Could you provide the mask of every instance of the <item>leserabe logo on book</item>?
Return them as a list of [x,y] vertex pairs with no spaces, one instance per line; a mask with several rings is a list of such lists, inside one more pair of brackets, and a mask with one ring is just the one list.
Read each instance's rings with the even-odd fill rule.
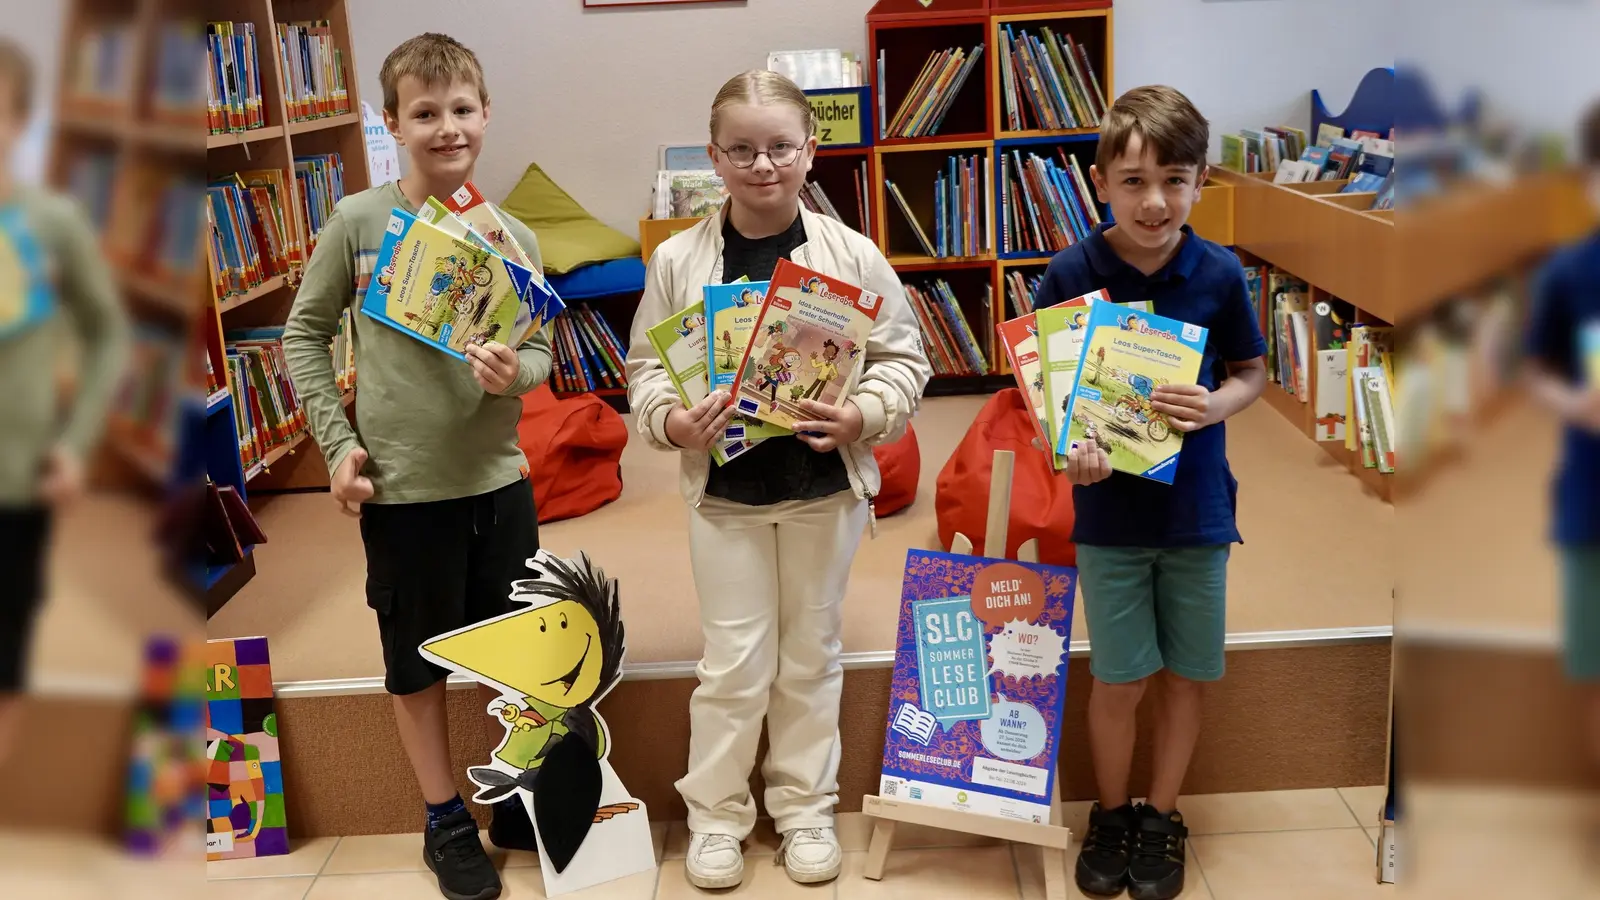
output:
[[1174,341],[1178,340],[1177,336],[1170,332],[1153,327],[1144,319],[1135,314],[1118,317],[1121,329],[1143,335],[1162,337]]
[[[812,276],[801,280],[800,289],[802,293],[815,294],[823,299],[849,306],[855,305],[855,301],[848,297],[831,291],[829,284],[823,281],[818,276]],[[869,309],[876,304],[876,295],[864,292],[862,298],[863,307]]]
[[695,329],[702,328],[705,324],[705,318],[703,314],[693,314],[684,316],[680,321],[679,326],[673,330],[681,337],[688,337]]

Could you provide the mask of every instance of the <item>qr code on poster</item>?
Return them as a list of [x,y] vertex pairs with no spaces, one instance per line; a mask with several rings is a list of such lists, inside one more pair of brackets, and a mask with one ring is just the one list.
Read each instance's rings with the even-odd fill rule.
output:
[[893,797],[898,795],[898,789],[899,785],[898,781],[890,780],[885,783],[883,792],[885,796]]

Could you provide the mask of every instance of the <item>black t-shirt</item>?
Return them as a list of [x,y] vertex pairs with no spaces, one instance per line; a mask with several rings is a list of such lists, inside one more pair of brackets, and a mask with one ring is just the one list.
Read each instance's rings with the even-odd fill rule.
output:
[[[762,506],[790,500],[818,499],[850,489],[849,477],[839,450],[819,453],[793,435],[765,439],[742,455],[721,466],[712,465],[705,492],[714,497],[751,506]],[[743,276],[752,281],[769,281],[779,259],[788,258],[805,240],[803,223],[798,213],[794,222],[784,233],[758,239],[745,238],[729,221],[724,224],[723,283],[731,283]]]

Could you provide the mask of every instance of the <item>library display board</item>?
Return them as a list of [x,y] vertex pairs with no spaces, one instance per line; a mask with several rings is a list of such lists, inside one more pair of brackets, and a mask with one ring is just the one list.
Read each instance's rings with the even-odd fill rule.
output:
[[[810,178],[833,202],[839,220],[873,239],[903,280],[935,372],[926,392],[930,396],[992,392],[1010,384],[1010,368],[996,335],[997,323],[1033,310],[1032,298],[1050,258],[1110,217],[1095,197],[1088,173],[1098,145],[1100,123],[1113,99],[1113,14],[1111,0],[1084,2],[1024,2],[1020,0],[951,0],[928,6],[916,0],[880,0],[866,16],[869,86],[807,91],[819,116],[819,148]],[[698,219],[641,219],[640,232],[645,261],[660,243]],[[864,171],[868,190],[860,193],[857,181]]]

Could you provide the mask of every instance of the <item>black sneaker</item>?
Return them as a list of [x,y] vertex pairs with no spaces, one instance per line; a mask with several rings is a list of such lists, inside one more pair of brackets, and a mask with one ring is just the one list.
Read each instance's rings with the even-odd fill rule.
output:
[[1110,810],[1102,810],[1097,801],[1091,808],[1088,830],[1084,837],[1076,865],[1075,876],[1076,884],[1084,893],[1108,896],[1119,894],[1125,885],[1130,863],[1133,834],[1138,825],[1138,814],[1131,804]]
[[521,799],[515,797],[493,804],[491,822],[488,832],[491,845],[504,850],[517,850],[537,853],[538,848],[536,832]]
[[1171,900],[1182,893],[1184,886],[1187,829],[1178,810],[1164,815],[1153,807],[1141,804],[1138,810],[1139,818],[1128,875],[1129,896],[1134,900]]
[[500,876],[482,846],[476,824],[468,810],[462,809],[444,818],[437,827],[425,834],[424,859],[429,869],[436,875],[441,893],[450,900],[495,900],[500,897],[502,888]]

